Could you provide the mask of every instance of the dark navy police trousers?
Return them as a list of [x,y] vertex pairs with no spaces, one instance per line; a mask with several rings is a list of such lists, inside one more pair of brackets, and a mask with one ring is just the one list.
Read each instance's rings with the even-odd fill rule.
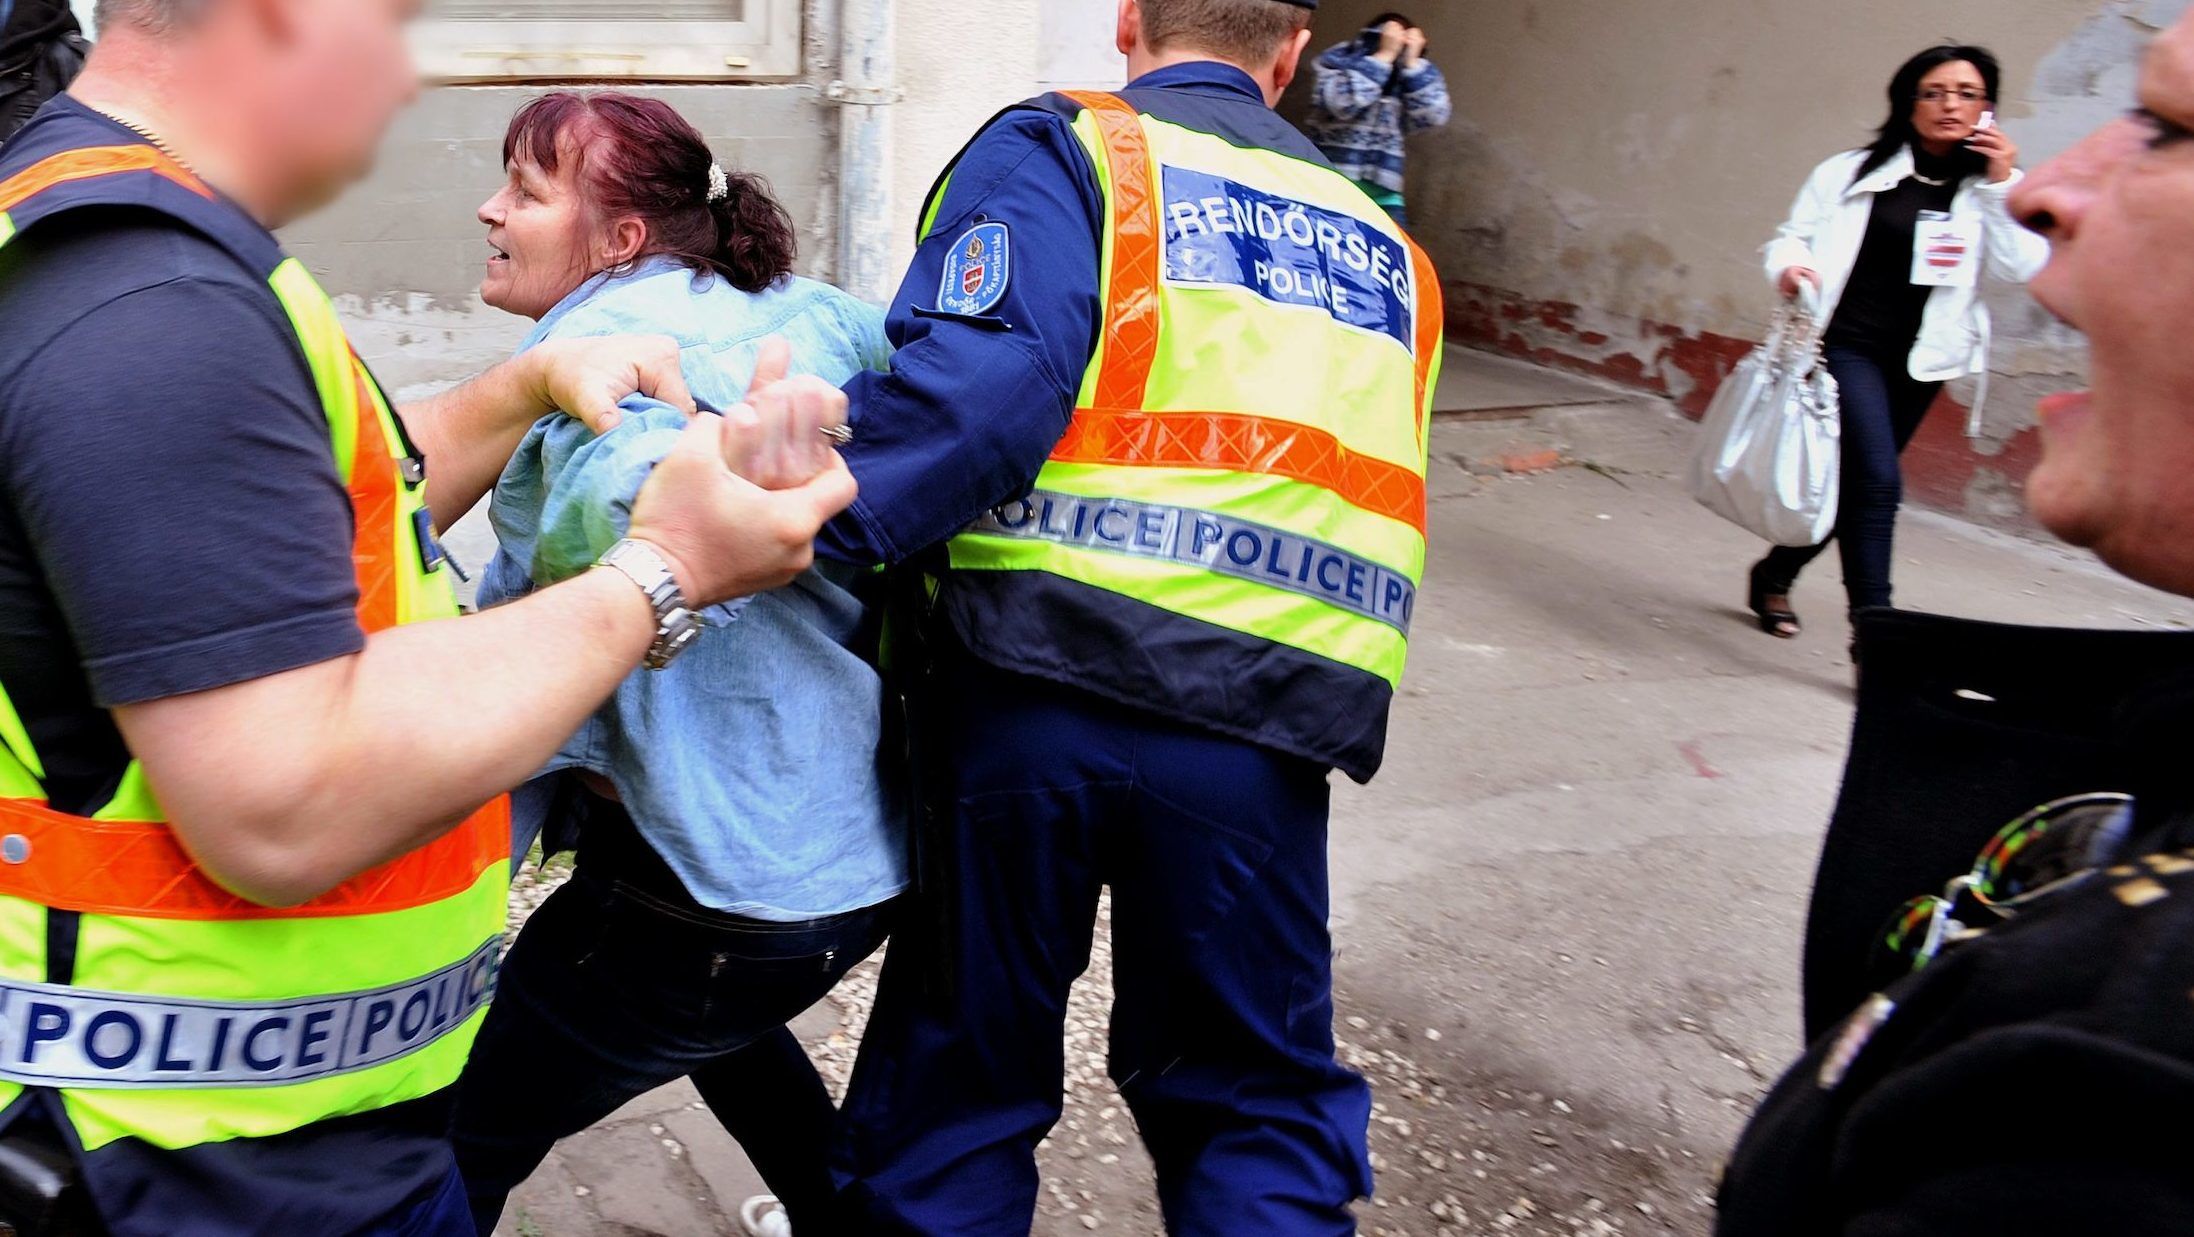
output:
[[1070,984],[1087,968],[1100,892],[1111,886],[1115,999],[1108,1064],[1154,1161],[1165,1224],[1176,1235],[1285,1237],[1353,1233],[1352,1201],[1369,1193],[1367,1083],[1334,1059],[1328,914],[1326,770],[1298,758],[1160,719],[1081,692],[960,659],[953,661],[933,735],[945,784],[929,844],[946,848],[932,866],[946,873],[898,923],[844,1113],[836,1166],[842,1208],[860,1234],[1027,1235],[1039,1191],[1033,1152],[1062,1112],[1063,1030]]

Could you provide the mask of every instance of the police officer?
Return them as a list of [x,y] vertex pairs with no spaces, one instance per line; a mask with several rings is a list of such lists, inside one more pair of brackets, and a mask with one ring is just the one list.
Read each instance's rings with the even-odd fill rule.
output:
[[560,407],[604,425],[637,386],[683,401],[672,341],[599,340],[527,354],[399,416],[349,346],[331,300],[269,231],[320,204],[365,166],[387,122],[414,90],[402,28],[412,0],[102,0],[102,40],[84,74],[0,150],[0,1153],[0,1172],[71,1160],[93,1218],[54,1219],[53,1173],[0,1180],[0,1219],[28,1231],[111,1232],[115,1237],[474,1232],[447,1138],[449,1095],[484,1011],[506,915],[510,833],[500,793],[535,770],[629,672],[676,655],[696,606],[788,582],[807,561],[815,528],[852,496],[842,468],[782,493],[764,493],[726,467],[789,432],[788,484],[830,463],[812,447],[842,394],[793,382],[758,396],[769,424],[701,416],[651,480],[606,565],[489,613],[461,619],[434,533],[478,501],[532,421]]
[[818,540],[820,552],[860,561],[917,561],[927,573],[932,667],[917,736],[929,747],[924,903],[895,936],[849,1098],[838,1167],[858,1233],[1026,1234],[1037,1194],[1033,1152],[1061,1111],[1063,1019],[1070,985],[1087,964],[1101,889],[1112,888],[1115,971],[1110,1067],[1154,1158],[1166,1222],[1176,1234],[1326,1234],[1353,1231],[1349,1203],[1369,1191],[1367,1085],[1334,1059],[1326,859],[1329,769],[1367,781],[1378,768],[1424,559],[1426,416],[1442,340],[1439,287],[1428,263],[1380,208],[1271,111],[1308,41],[1312,0],[1121,0],[1117,36],[1133,79],[1122,92],[1053,94],[1003,111],[956,158],[926,203],[917,258],[889,316],[894,368],[849,387],[859,437],[847,454],[864,496]]

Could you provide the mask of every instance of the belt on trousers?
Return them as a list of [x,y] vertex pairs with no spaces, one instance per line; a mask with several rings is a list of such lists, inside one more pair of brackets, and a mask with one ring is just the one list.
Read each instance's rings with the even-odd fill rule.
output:
[[59,985],[0,980],[0,1079],[27,1085],[97,1089],[238,1087],[284,1085],[372,1068],[424,1048],[463,1023],[492,998],[501,939],[496,936],[456,963],[404,983],[352,993],[271,1001],[232,1002],[106,993]]
[[1329,544],[1235,516],[1191,508],[1038,490],[984,514],[967,530],[975,534],[1033,540],[1197,566],[1210,571],[1307,596],[1408,632],[1417,588],[1404,574]]

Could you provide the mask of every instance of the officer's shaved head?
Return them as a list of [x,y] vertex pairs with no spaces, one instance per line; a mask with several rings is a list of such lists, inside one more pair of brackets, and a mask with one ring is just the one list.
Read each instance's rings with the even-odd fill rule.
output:
[[95,21],[101,31],[125,24],[154,32],[163,32],[184,24],[205,6],[206,0],[97,0],[94,10]]
[[1191,50],[1210,54],[1241,65],[1258,66],[1269,64],[1292,37],[1312,24],[1312,10],[1283,0],[1140,0],[1143,38],[1153,51]]

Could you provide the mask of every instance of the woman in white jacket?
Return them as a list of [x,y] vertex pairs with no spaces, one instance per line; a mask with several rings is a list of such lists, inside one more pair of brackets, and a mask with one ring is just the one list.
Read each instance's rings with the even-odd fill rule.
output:
[[[1981,273],[2024,284],[2048,261],[2049,244],[2010,216],[2006,197],[2020,178],[2015,143],[1991,121],[2001,79],[1997,60],[1982,47],[1938,45],[1907,61],[1889,84],[1890,114],[1872,146],[1837,155],[1818,166],[1799,193],[1790,218],[1765,248],[1767,276],[1789,297],[1811,284],[1827,317],[1826,361],[1842,392],[1842,463],[1837,539],[1851,611],[1890,604],[1891,547],[1901,492],[1900,456],[1946,379],[1987,372],[1990,319],[1976,287]],[[1826,547],[1776,548],[1752,568],[1748,601],[1763,630],[1786,639],[1800,633],[1788,596],[1801,570]]]

